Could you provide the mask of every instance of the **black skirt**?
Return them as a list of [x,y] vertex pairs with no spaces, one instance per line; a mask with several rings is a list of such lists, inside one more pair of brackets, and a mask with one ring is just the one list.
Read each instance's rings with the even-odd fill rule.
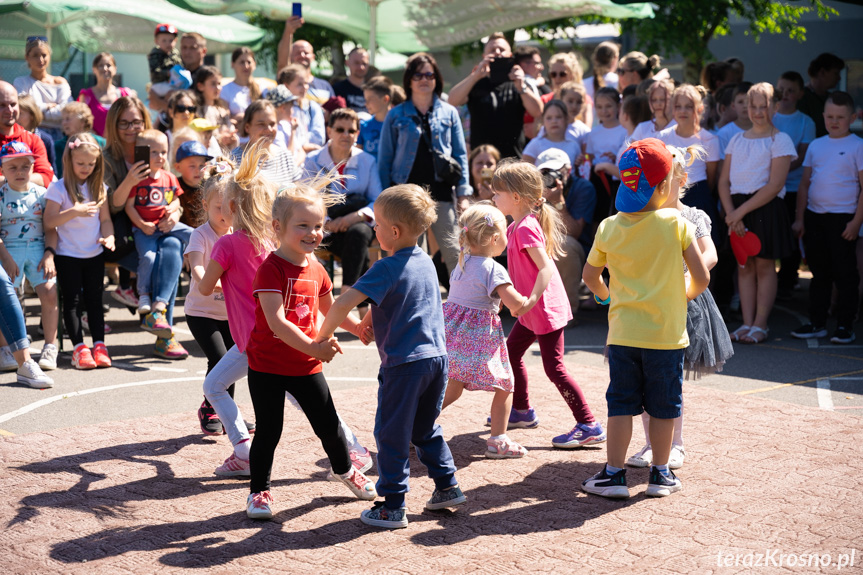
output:
[[[747,230],[751,231],[760,239],[762,248],[757,257],[768,259],[779,259],[787,257],[792,253],[794,241],[784,201],[777,196],[765,205],[749,213],[742,219]],[[751,198],[755,194],[733,194],[731,197],[734,207],[737,208]]]

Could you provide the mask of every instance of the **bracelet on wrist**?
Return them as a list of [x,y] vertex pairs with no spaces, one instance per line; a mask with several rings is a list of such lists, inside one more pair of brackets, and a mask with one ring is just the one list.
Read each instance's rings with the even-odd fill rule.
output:
[[54,248],[49,246],[50,247],[45,247],[44,252],[49,252],[54,256],[56,256],[57,255],[55,250]]
[[598,304],[603,305],[609,305],[610,303],[610,293],[607,298],[603,300],[599,298],[595,293],[594,295],[594,299]]

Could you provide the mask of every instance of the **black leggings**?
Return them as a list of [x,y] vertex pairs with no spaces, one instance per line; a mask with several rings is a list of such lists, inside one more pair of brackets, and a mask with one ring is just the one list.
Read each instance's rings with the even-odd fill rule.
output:
[[63,300],[63,319],[66,330],[74,347],[83,342],[83,327],[77,312],[80,302],[83,302],[83,308],[88,314],[89,330],[94,343],[105,339],[104,316],[102,301],[104,274],[104,256],[100,255],[86,259],[57,255],[55,261],[58,282]]
[[274,454],[282,433],[285,402],[285,392],[289,392],[298,402],[327,454],[334,472],[338,474],[347,473],[351,468],[349,448],[324,375],[320,373],[304,376],[288,376],[258,372],[249,367],[248,382],[257,425],[250,452],[250,469],[251,473],[250,492],[255,493],[270,490],[270,478]]
[[[201,348],[208,360],[207,374],[209,374],[219,361],[234,344],[230,331],[228,321],[196,316],[186,314],[187,324],[195,340]],[[235,386],[233,383],[227,390],[231,398],[234,398]],[[206,406],[211,407],[210,403],[205,399]]]

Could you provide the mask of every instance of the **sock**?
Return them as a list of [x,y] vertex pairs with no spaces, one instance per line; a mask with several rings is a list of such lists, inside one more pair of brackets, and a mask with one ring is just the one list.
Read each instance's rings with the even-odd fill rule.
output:
[[94,341],[94,348],[97,345],[101,344],[104,345],[104,341]]
[[517,409],[513,408],[513,410],[519,413],[523,414],[527,414],[530,410],[530,408],[524,409]]
[[508,441],[509,439],[506,433],[504,433],[504,434],[496,436],[492,436],[491,435],[490,440],[495,440]]
[[656,465],[654,466],[662,475],[667,476],[669,475],[669,469],[667,464],[665,465]]
[[606,464],[606,470],[607,474],[612,475],[613,475],[618,472],[623,468],[620,468],[614,467],[608,464]]
[[234,446],[234,454],[239,458],[245,461],[248,461],[250,457],[250,451],[251,443],[250,439],[245,439]]

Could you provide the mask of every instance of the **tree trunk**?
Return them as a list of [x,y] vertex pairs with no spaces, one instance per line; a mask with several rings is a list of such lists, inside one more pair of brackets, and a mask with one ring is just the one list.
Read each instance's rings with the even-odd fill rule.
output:
[[703,58],[697,55],[690,55],[684,58],[684,65],[683,74],[684,82],[696,85],[700,83],[700,76],[704,63]]
[[330,48],[331,52],[331,61],[333,69],[333,78],[346,78],[346,72],[345,57],[342,46],[340,41],[334,40],[331,44]]

